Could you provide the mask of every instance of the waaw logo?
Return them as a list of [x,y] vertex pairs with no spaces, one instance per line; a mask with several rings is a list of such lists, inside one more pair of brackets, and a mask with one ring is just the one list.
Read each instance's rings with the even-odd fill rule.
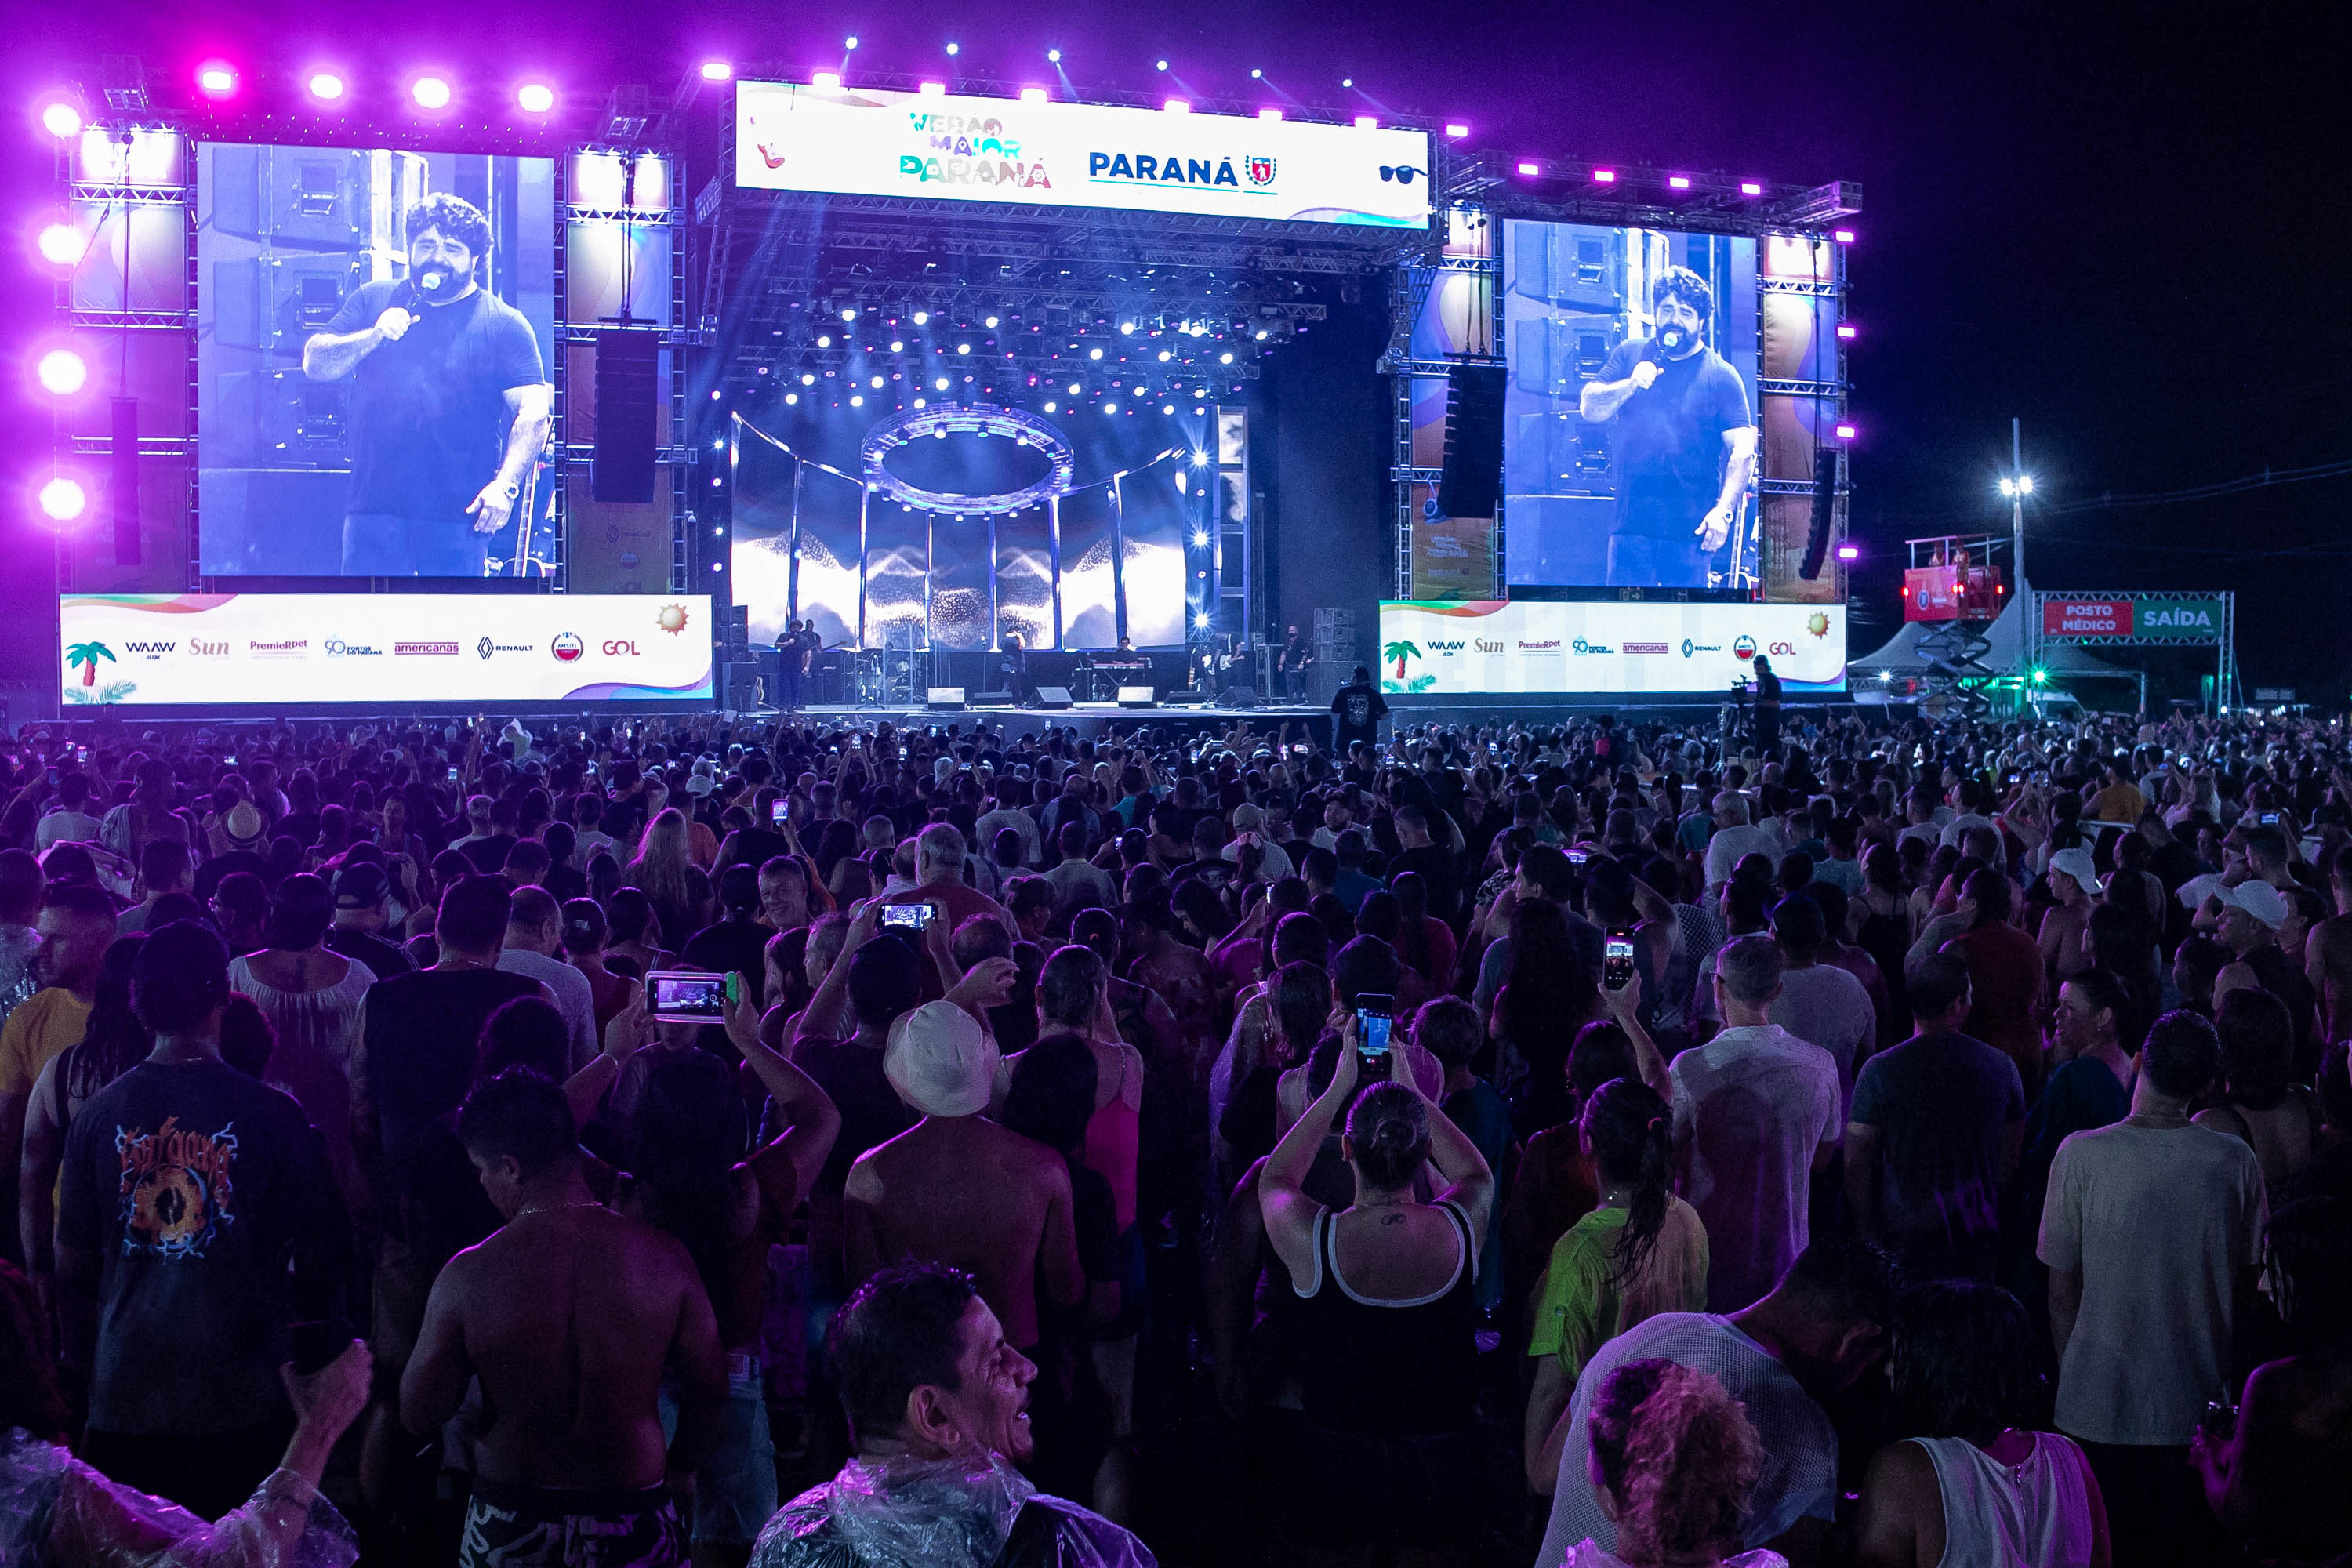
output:
[[1445,640],[1429,639],[1426,645],[1430,652],[1436,654],[1454,654],[1462,651],[1466,644],[1461,640]]

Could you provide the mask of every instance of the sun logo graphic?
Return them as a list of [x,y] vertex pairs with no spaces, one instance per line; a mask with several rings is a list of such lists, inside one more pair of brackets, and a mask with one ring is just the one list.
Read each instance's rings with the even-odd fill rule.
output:
[[671,635],[680,635],[690,622],[687,607],[680,604],[672,603],[663,605],[656,615],[655,623],[658,628]]
[[1806,623],[1806,630],[1816,638],[1825,637],[1830,628],[1830,619],[1825,613],[1816,612],[1808,616]]

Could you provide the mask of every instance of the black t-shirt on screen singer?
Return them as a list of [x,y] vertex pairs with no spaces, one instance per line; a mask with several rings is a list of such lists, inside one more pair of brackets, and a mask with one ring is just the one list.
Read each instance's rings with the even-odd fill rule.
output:
[[1621,407],[1611,427],[1617,493],[1616,532],[1677,541],[1687,539],[1718,498],[1726,453],[1725,433],[1752,426],[1746,391],[1737,371],[1710,347],[1675,360],[1652,353],[1653,339],[1633,337],[1612,352],[1598,379],[1605,383],[1624,382],[1645,355],[1658,363],[1658,376],[1649,388],[1633,392]]
[[372,328],[385,310],[399,303],[416,318],[400,340],[381,344],[358,362],[352,404],[352,485],[348,512],[456,521],[499,469],[509,419],[504,399],[508,390],[547,381],[536,336],[523,315],[481,289],[446,306],[418,303],[405,280],[383,280],[355,289],[324,331],[341,336]]

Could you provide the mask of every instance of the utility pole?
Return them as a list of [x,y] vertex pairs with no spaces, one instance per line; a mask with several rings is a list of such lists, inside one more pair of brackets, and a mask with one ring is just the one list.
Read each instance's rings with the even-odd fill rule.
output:
[[2022,511],[2023,500],[2033,493],[2033,480],[2021,469],[2021,421],[2013,416],[2011,470],[2000,481],[2000,492],[2012,503],[2012,600],[2019,616],[2019,664],[2017,671],[2021,709],[2031,684],[2032,673],[2038,663],[2038,628],[2027,581]]

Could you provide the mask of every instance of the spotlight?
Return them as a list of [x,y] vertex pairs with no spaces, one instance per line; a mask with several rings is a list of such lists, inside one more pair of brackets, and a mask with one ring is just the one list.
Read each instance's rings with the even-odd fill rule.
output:
[[411,88],[411,96],[417,106],[427,110],[437,110],[446,108],[452,100],[453,89],[446,79],[434,76],[425,76],[415,79]]
[[1078,395],[1082,390],[1082,384],[1075,382],[1068,384],[1068,394],[1074,396]]
[[971,345],[968,342],[959,342],[956,346],[956,353],[960,354],[970,354]]
[[926,324],[929,319],[929,312],[920,310],[914,311],[911,318],[913,324],[919,326]]
[[1353,89],[1353,82],[1352,78],[1347,78],[1342,79],[1342,85],[1344,89]]
[[1092,361],[1099,361],[1103,356],[1103,352],[1098,346],[1089,350],[1088,357]]
[[826,92],[837,92],[842,89],[843,80],[841,74],[835,71],[819,71],[813,74],[812,84],[814,89]]
[[1670,188],[1685,192],[1691,188],[1691,180],[1687,175],[1670,175],[1667,182]]
[[1188,113],[1191,106],[1188,101],[1171,98],[1163,102],[1163,110],[1172,113]]
[[1062,58],[1062,51],[1056,47],[1048,49],[1046,57],[1050,63],[1058,64]]
[[783,401],[788,405],[797,405],[800,395],[796,393],[788,393]]
[[1204,549],[1208,547],[1211,542],[1211,536],[1204,531],[1196,530],[1192,536],[1192,546],[1197,549]]
[[70,222],[59,221],[44,226],[39,231],[37,241],[38,252],[46,261],[58,266],[70,266],[79,262],[85,251],[85,242],[78,227]]
[[1204,451],[1193,454],[1192,464],[1194,468],[1205,468],[1209,466],[1210,458]]
[[1197,628],[1205,629],[1212,625],[1211,617],[1205,613],[1195,614],[1194,620],[1194,625]]
[[1739,187],[1742,196],[1761,196],[1766,193],[1763,182],[1754,181],[1742,181]]
[[1532,161],[1520,161],[1517,166],[1517,172],[1523,176],[1534,177],[1539,174],[1539,165]]
[[1836,330],[1836,335],[1840,338],[1845,340],[1853,340],[1858,335],[1856,327],[1852,323],[1840,323]]
[[1262,69],[1254,68],[1250,73],[1252,79],[1263,79],[1263,73]]
[[333,102],[341,100],[347,91],[347,84],[341,76],[332,71],[321,70],[310,75],[306,84],[310,96],[321,102]]
[[557,98],[552,88],[545,83],[529,82],[519,88],[516,94],[518,106],[527,114],[543,115],[552,111]]
[[1171,351],[1162,350],[1158,353],[1157,358],[1160,363],[1168,363],[1171,357]]
[[833,340],[829,334],[820,334],[816,341],[819,348],[828,348],[832,346]]
[[862,395],[853,395],[849,401],[852,407],[863,407],[864,400]]
[[854,50],[859,47],[859,37],[854,34],[845,37],[844,46],[845,49]]
[[44,483],[38,492],[38,503],[45,515],[56,521],[70,521],[79,517],[85,510],[88,499],[82,485],[71,479],[59,474]]
[[1832,237],[1838,244],[1851,245],[1855,242],[1855,232],[1849,229],[1834,230]]
[[1469,133],[1469,127],[1465,124],[1454,122],[1447,124],[1444,128],[1444,133],[1450,139],[1465,139]]
[[800,379],[803,385],[813,385],[816,378],[813,373],[803,373]]
[[1122,335],[1131,335],[1136,329],[1136,323],[1131,321],[1124,321],[1119,323],[1118,329]]
[[1230,352],[1221,353],[1219,363],[1223,364],[1232,364],[1234,355]]
[[904,344],[903,340],[893,339],[889,346],[892,353],[900,353],[904,351]]
[[1056,412],[1057,404],[1052,400],[1046,400],[1042,406],[1045,413],[1051,414]]
[[730,63],[721,60],[709,60],[702,63],[699,68],[702,79],[712,82],[724,82],[732,79],[733,71]]
[[870,377],[869,385],[877,389],[882,387],[885,384],[885,378],[878,374]]
[[1284,112],[1280,108],[1268,107],[1259,109],[1256,116],[1263,121],[1280,121],[1284,117]]
[[57,138],[63,139],[74,136],[83,126],[83,118],[78,107],[68,101],[56,100],[45,106],[41,112],[41,121],[45,130]]
[[1031,103],[1043,103],[1048,100],[1048,92],[1043,87],[1028,86],[1022,89],[1019,95],[1022,101]]
[[233,96],[238,87],[238,78],[235,69],[224,62],[213,61],[201,66],[195,75],[200,90],[209,97],[218,99]]
[[1170,62],[1164,58],[1160,58],[1155,61],[1155,68],[1158,71],[1164,72],[1170,68]]
[[1172,416],[1175,412],[1173,405],[1162,405],[1162,410],[1163,416]]
[[1379,128],[1380,121],[1377,117],[1367,115],[1356,116],[1353,121],[1354,127],[1360,130],[1370,130]]
[[946,45],[945,51],[949,56],[953,57],[960,55],[960,43],[950,41]]
[[944,83],[934,81],[924,81],[919,84],[919,90],[921,96],[945,96],[946,88]]
[[81,391],[88,380],[88,367],[81,356],[70,349],[58,348],[43,354],[37,364],[36,374],[40,385],[50,394],[60,397],[70,396]]
[[948,377],[941,376],[935,379],[934,385],[936,390],[944,391],[948,390],[950,384]]
[[1860,552],[1858,546],[1849,542],[1837,546],[1836,552],[1837,558],[1843,561],[1851,562],[1859,559]]
[[1000,323],[1000,318],[995,315],[990,315],[984,319],[984,325],[990,329],[996,329]]
[[1269,335],[1266,330],[1261,329],[1255,333],[1255,341],[1264,342]]
[[1857,432],[1853,424],[1841,423],[1834,427],[1834,434],[1838,440],[1852,440],[1855,438]]
[[840,313],[841,319],[845,322],[855,321],[857,318],[857,310],[854,308],[844,308]]
[[1103,412],[1108,416],[1114,415],[1118,412],[1116,404],[1106,402],[1103,406]]
[[1595,183],[1608,184],[1616,183],[1619,177],[1615,171],[1605,169],[1594,169],[1591,176]]

